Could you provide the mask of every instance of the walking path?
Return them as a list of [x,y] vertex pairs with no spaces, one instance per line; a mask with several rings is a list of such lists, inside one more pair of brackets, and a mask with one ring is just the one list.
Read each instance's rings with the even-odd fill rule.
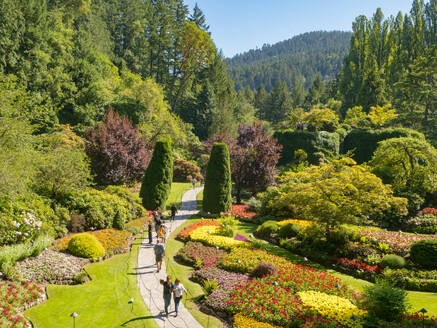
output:
[[[153,248],[154,244],[149,246],[148,239],[143,239],[138,256],[138,265],[137,269],[138,285],[142,296],[146,304],[158,325],[165,328],[203,328],[185,307],[182,301],[180,302],[178,317],[175,317],[173,298],[169,309],[169,317],[162,316],[164,309],[163,288],[160,284],[160,279],[165,280],[167,275],[165,264],[163,261],[161,271],[157,273]],[[174,222],[166,224],[168,228],[167,237],[189,217],[197,213],[197,205],[196,196],[204,187],[199,187],[190,190],[185,193],[182,198],[182,204]],[[156,244],[156,235],[154,232],[154,241]]]

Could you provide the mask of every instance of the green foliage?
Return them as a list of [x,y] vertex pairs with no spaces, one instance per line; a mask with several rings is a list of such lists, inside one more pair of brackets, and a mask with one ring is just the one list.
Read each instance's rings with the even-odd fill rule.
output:
[[368,316],[371,321],[376,320],[382,320],[390,322],[400,319],[406,311],[408,307],[406,301],[407,291],[393,287],[391,284],[384,282],[383,283],[379,283],[365,287],[364,294],[365,298],[364,305],[368,312]]
[[173,155],[170,140],[157,142],[149,165],[146,170],[141,187],[140,194],[144,207],[149,210],[165,209],[166,202],[169,195],[173,178]]
[[191,182],[191,179],[196,179],[196,181],[203,181],[203,177],[201,173],[200,168],[195,164],[189,162],[183,159],[176,159],[174,160],[173,169],[173,181],[176,182]]
[[202,287],[206,295],[210,295],[211,293],[219,288],[219,285],[217,281],[215,280],[208,280],[206,279],[202,281],[203,286],[204,287]]
[[383,106],[374,106],[370,107],[370,111],[368,115],[368,118],[375,128],[382,128],[388,123],[392,121],[397,118],[396,110],[391,108],[392,104],[387,104]]
[[355,106],[347,110],[344,122],[345,123],[355,128],[365,128],[369,126],[370,124],[369,125],[368,115],[363,111],[363,107],[361,106]]
[[119,230],[124,230],[125,226],[125,219],[121,214],[119,211],[117,211],[114,217],[112,227]]
[[405,268],[403,269],[385,269],[383,273],[384,279],[397,286],[409,290],[423,291],[432,292],[437,292],[437,270],[414,270]]
[[430,269],[437,269],[437,239],[425,239],[420,241],[415,242],[411,247],[410,252],[410,257],[413,262],[418,265],[425,268]]
[[284,166],[294,161],[294,152],[301,149],[308,154],[308,161],[312,164],[317,164],[326,157],[326,153],[331,153],[335,155],[339,155],[340,141],[338,133],[332,133],[324,131],[318,132],[297,131],[287,130],[279,130],[274,133],[273,137],[277,140],[279,144],[283,146],[281,157],[279,161],[279,165]]
[[136,235],[140,232],[140,228],[135,226],[128,226],[128,227],[124,229],[129,232],[130,232],[134,235]]
[[296,236],[302,228],[298,225],[292,223],[289,223],[282,225],[279,230],[279,236],[282,238],[291,238]]
[[238,225],[238,220],[234,218],[236,217],[230,216],[226,216],[224,217],[219,219],[218,222],[219,222],[221,226],[218,233],[220,235],[233,238],[235,234],[235,230],[237,225]]
[[313,132],[320,131],[335,132],[339,126],[339,118],[337,114],[332,110],[328,108],[313,108],[308,112],[304,114],[303,120],[307,125],[308,131]]
[[228,212],[231,208],[232,202],[231,191],[232,189],[229,151],[227,145],[224,143],[214,143],[213,147],[212,147],[210,159],[208,163],[205,182],[203,205],[203,210],[212,213]]
[[133,219],[141,217],[146,215],[146,211],[141,203],[141,198],[136,194],[131,192],[127,189],[120,186],[109,186],[104,189],[104,192],[109,194],[118,196],[126,202],[125,205],[127,208],[127,212],[131,213],[126,219],[129,221]]
[[68,244],[68,248],[69,252],[76,256],[80,257],[89,258],[97,258],[105,256],[105,249],[95,236],[87,233],[82,233],[72,237]]
[[258,235],[263,238],[268,238],[273,234],[277,233],[279,231],[280,227],[277,223],[276,221],[266,221],[258,227],[256,231],[257,235]]
[[404,267],[406,263],[404,258],[403,258],[400,256],[393,254],[388,254],[390,255],[385,255],[382,259],[379,265],[383,268],[400,269]]
[[353,130],[346,135],[342,147],[342,152],[345,153],[354,150],[353,157],[359,164],[370,161],[380,141],[392,138],[407,137],[412,137],[420,139],[424,138],[422,134],[408,129],[399,128],[397,129],[373,130]]

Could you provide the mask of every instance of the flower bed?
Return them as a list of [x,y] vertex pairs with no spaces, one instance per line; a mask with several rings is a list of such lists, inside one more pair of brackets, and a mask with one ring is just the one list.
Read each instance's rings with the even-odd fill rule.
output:
[[432,215],[437,216],[437,209],[435,208],[426,208],[423,210],[423,214],[428,214]]
[[190,264],[197,267],[209,267],[215,265],[221,258],[227,254],[227,252],[223,250],[217,249],[216,247],[212,247],[206,246],[199,242],[188,242],[183,248],[179,250],[178,255],[184,260]]
[[234,323],[233,327],[236,328],[279,328],[278,326],[274,326],[264,322],[260,322],[252,318],[248,317],[245,316],[240,313],[239,313],[234,316]]
[[356,259],[351,260],[346,258],[338,258],[340,259],[335,258],[336,261],[339,266],[349,272],[355,273],[356,272],[360,273],[361,272],[366,276],[372,276],[378,274],[379,274],[383,271],[376,265],[372,266],[364,262],[362,262]]
[[88,260],[78,258],[69,254],[61,253],[50,250],[46,250],[37,257],[29,258],[17,264],[15,269],[19,276],[19,278],[24,280],[42,284],[73,284],[75,276],[80,272],[85,264],[88,263]]
[[289,219],[287,220],[279,221],[278,224],[282,226],[283,225],[290,223],[295,224],[304,228],[314,225],[314,223],[313,221],[305,220],[301,220]]
[[131,221],[127,223],[126,223],[125,227],[135,227],[141,230],[143,230],[148,223],[151,219],[150,217],[146,216],[147,217],[142,217]]
[[36,304],[44,299],[44,292],[42,288],[36,284],[31,282],[16,283],[5,281],[0,281],[0,328],[28,328],[28,321],[19,313]]
[[204,226],[217,226],[221,225],[216,221],[210,220],[201,220],[190,225],[178,233],[177,237],[176,238],[182,241],[186,241],[190,238],[190,233],[197,229],[198,228]]
[[243,241],[239,241],[232,238],[216,235],[220,231],[220,226],[201,226],[191,232],[189,236],[192,241],[198,241],[211,246],[217,246],[221,248],[229,250],[236,247],[250,247],[251,244]]
[[[96,237],[101,243],[105,249],[106,253],[111,252],[114,254],[122,253],[128,251],[129,238],[133,235],[128,231],[111,229],[102,229],[104,230],[99,230],[88,232]],[[70,240],[75,234],[71,234],[55,241],[54,245],[54,249],[58,251],[63,251],[68,248],[68,244]]]
[[247,280],[249,275],[230,272],[216,267],[206,267],[201,269],[194,272],[192,277],[197,281],[208,280],[214,280],[218,282],[219,286],[225,289],[231,289],[235,285]]
[[230,211],[225,214],[234,216],[237,218],[242,219],[251,220],[258,214],[255,212],[249,211],[249,206],[247,205],[242,204],[240,205],[232,205],[231,211]]

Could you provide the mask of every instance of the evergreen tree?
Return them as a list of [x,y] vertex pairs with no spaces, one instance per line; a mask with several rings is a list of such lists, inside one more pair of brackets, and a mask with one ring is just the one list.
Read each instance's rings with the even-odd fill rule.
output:
[[292,100],[293,108],[301,107],[304,103],[306,95],[302,78],[297,78],[294,86],[291,92],[291,96]]
[[308,92],[308,94],[306,100],[306,104],[309,108],[315,105],[321,104],[324,102],[325,98],[324,94],[325,88],[324,84],[320,75],[318,75],[314,81]]
[[194,7],[192,15],[190,15],[189,20],[190,21],[195,23],[198,28],[202,29],[207,32],[209,31],[209,25],[206,24],[206,19],[204,15],[202,10],[201,10],[196,2]]
[[261,116],[264,120],[268,121],[274,124],[277,124],[283,121],[291,110],[292,104],[288,89],[286,84],[279,80],[275,86],[272,90],[269,96],[267,103]]
[[268,98],[268,94],[263,84],[261,84],[257,90],[256,95],[255,93],[254,105],[257,111],[257,117],[260,118],[261,118],[261,113],[263,113],[267,104]]
[[203,205],[203,210],[212,213],[217,213],[226,212],[231,209],[232,201],[231,193],[232,189],[230,162],[230,156],[228,148],[225,143],[214,143],[211,153],[207,168],[205,183]]
[[155,146],[151,161],[145,172],[140,192],[140,196],[144,207],[149,210],[164,210],[165,208],[166,202],[170,193],[173,176],[173,159],[171,143],[168,139],[164,141],[158,141]]

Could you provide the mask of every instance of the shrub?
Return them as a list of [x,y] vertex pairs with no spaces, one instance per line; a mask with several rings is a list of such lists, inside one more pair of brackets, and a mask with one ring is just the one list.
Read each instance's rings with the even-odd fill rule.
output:
[[256,232],[259,236],[263,238],[267,238],[271,236],[273,234],[278,232],[279,230],[279,226],[276,221],[267,221],[258,227]]
[[261,200],[258,199],[254,197],[252,197],[247,201],[248,209],[250,210],[258,213],[261,210],[262,204]]
[[55,239],[51,236],[47,235],[41,235],[33,242],[32,247],[32,252],[30,256],[35,257],[39,255],[47,248],[51,246],[54,240]]
[[238,222],[233,216],[227,216],[218,220],[219,224],[221,225],[219,231],[218,230],[218,235],[229,237],[234,237],[234,230]]
[[86,226],[87,226],[85,218],[83,215],[77,214],[72,213],[71,215],[70,213],[70,220],[67,226],[67,227],[70,232],[77,233],[86,231]]
[[423,291],[430,292],[437,292],[437,270],[425,270],[423,271],[407,269],[387,269],[383,271],[384,279],[397,286],[409,290]]
[[149,210],[164,210],[169,195],[173,178],[173,158],[171,144],[169,140],[165,140],[163,141],[158,141],[155,146],[151,161],[145,173],[141,187],[140,194],[144,207]]
[[391,255],[385,255],[382,259],[379,265],[383,268],[400,269],[404,267],[406,263],[404,258],[394,254],[389,254]]
[[[109,194],[117,196],[124,200],[127,208],[132,218],[138,218],[146,215],[146,211],[142,205],[141,198],[137,194],[133,193],[127,189],[120,186],[109,186],[103,190]],[[126,220],[131,220],[131,218],[127,216]]]
[[127,226],[125,230],[133,234],[134,235],[138,235],[136,234],[140,233],[140,228],[136,226]]
[[419,233],[432,234],[437,233],[437,216],[436,216],[432,214],[423,214],[425,215],[420,215],[416,217],[408,219],[406,222],[407,231],[415,232]]
[[364,291],[365,300],[364,301],[364,305],[368,312],[369,318],[371,321],[382,319],[390,322],[398,320],[403,316],[407,309],[406,299],[407,293],[406,291],[392,286],[392,285],[386,282],[382,282],[366,287]]
[[229,151],[227,145],[224,143],[214,143],[211,153],[210,159],[208,163],[205,183],[203,205],[203,210],[212,213],[228,212],[231,208],[232,202],[231,191],[232,189]]
[[271,263],[260,262],[250,273],[249,276],[251,278],[261,278],[268,275],[274,275],[278,273],[278,271],[276,267]]
[[125,226],[125,219],[121,214],[119,211],[117,211],[114,217],[113,222],[113,228],[120,230],[124,230]]
[[200,168],[196,165],[185,160],[181,159],[175,159],[173,165],[173,181],[178,182],[190,182],[193,178],[197,181],[203,181],[203,176],[202,176]]
[[68,250],[74,255],[79,257],[90,258],[97,258],[105,256],[105,249],[95,236],[87,233],[82,233],[72,237],[68,244]]
[[302,227],[296,224],[290,223],[286,223],[288,224],[281,225],[279,231],[279,236],[282,238],[291,238],[296,236],[302,228]]
[[213,292],[219,288],[219,285],[217,281],[213,280],[204,280],[203,283],[203,289],[206,295],[209,295]]
[[413,262],[414,263],[424,268],[431,269],[437,269],[437,239],[425,239],[420,241],[416,242],[411,246],[410,253],[410,257]]

